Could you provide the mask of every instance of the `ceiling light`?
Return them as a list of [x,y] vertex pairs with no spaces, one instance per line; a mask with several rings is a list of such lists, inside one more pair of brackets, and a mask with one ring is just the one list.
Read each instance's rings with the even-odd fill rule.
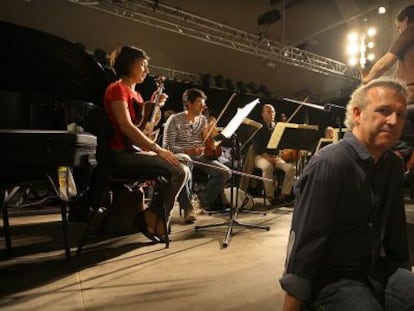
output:
[[359,36],[358,35],[356,32],[353,32],[349,33],[348,37],[348,41],[351,42],[355,42],[357,41]]
[[375,35],[376,33],[376,29],[374,27],[370,27],[367,31],[367,35],[371,37]]
[[358,61],[359,60],[355,57],[351,57],[349,60],[349,64],[350,66],[354,66],[357,65]]

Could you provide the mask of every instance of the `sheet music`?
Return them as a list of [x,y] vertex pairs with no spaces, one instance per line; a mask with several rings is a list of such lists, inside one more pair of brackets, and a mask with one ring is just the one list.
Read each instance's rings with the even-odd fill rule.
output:
[[228,139],[233,135],[242,122],[250,113],[259,102],[258,98],[247,104],[242,108],[238,108],[236,114],[222,131],[221,134]]

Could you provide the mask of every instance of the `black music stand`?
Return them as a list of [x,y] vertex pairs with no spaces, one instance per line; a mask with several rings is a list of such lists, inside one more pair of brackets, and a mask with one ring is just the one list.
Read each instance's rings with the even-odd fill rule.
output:
[[[231,233],[232,235],[233,227],[237,226],[247,228],[252,228],[263,229],[269,231],[271,227],[267,226],[248,224],[243,224],[238,222],[237,219],[239,209],[238,204],[238,186],[236,189],[236,201],[234,205],[235,174],[232,174],[231,190],[230,195],[230,207],[229,220],[225,221],[225,222],[194,227],[195,231],[200,229],[227,226],[227,232],[225,237],[223,241],[223,248],[227,248],[229,241]],[[239,108],[235,116],[231,120],[219,136],[229,139],[231,138],[232,144],[232,149],[233,155],[235,154],[235,150],[239,147],[240,144],[235,133],[240,126],[243,121],[258,103],[260,99],[256,99],[248,104],[243,108]],[[234,156],[232,158],[232,170],[234,166]]]
[[[280,150],[285,149],[306,150],[310,152],[314,150],[318,142],[319,138],[319,127],[315,125],[307,125],[303,124],[287,123],[280,122],[276,124],[270,139],[267,146],[268,149],[278,149]],[[299,163],[296,163],[296,175],[301,174],[305,165],[302,158]]]
[[237,134],[238,139],[240,143],[240,152],[241,152],[247,147],[249,142],[253,139],[254,135],[263,127],[263,124],[248,118],[245,118],[239,127],[236,132]]
[[319,127],[315,125],[310,125],[278,122],[275,127],[273,131],[270,139],[267,146],[268,149],[286,149],[305,150],[310,151],[314,150],[319,140]]

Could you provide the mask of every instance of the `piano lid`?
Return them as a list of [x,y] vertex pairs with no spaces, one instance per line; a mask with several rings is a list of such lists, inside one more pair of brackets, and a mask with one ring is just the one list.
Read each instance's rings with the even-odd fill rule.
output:
[[101,106],[105,89],[108,83],[103,69],[92,56],[88,54],[76,44],[51,34],[25,27],[0,21],[0,31],[7,40],[0,50],[0,62],[1,66],[0,83],[0,90],[23,92],[30,92],[46,94],[59,98],[66,98],[87,101]]

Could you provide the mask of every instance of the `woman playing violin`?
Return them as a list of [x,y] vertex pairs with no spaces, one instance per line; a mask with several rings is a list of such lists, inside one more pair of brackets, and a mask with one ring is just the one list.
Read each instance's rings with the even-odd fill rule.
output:
[[[168,213],[173,207],[175,199],[184,184],[188,182],[191,172],[187,166],[178,161],[177,156],[170,151],[160,147],[145,135],[133,122],[141,111],[143,100],[140,93],[135,90],[136,84],[142,83],[148,74],[148,57],[145,52],[137,48],[129,46],[124,46],[112,52],[112,65],[119,79],[108,86],[104,96],[104,108],[114,129],[114,134],[109,142],[112,153],[113,166],[126,168],[132,175],[134,171],[140,176],[143,167],[155,167],[168,171],[171,177],[168,182],[160,191],[159,195],[164,199]],[[161,241],[165,233],[162,224],[161,218],[163,209],[160,200],[154,200],[146,210],[138,215],[135,222],[139,230],[154,241]],[[153,98],[159,95],[161,103],[165,102],[167,96],[163,94],[153,94]],[[134,150],[131,144],[141,149],[153,151],[145,153]],[[138,105],[138,111],[133,107]]]
[[[175,153],[184,153],[190,156],[194,160],[198,162],[208,164],[208,167],[194,163],[200,170],[211,176],[205,188],[199,195],[200,204],[205,209],[214,209],[214,203],[231,176],[230,170],[223,164],[216,160],[212,160],[205,157],[205,137],[208,132],[209,123],[207,117],[202,113],[206,106],[205,102],[207,98],[204,92],[195,88],[189,88],[183,94],[184,111],[171,116],[166,123],[165,127],[163,143],[163,147]],[[185,210],[191,210],[191,183],[189,183],[179,195],[178,200],[181,206]],[[220,169],[213,168],[217,167]]]

